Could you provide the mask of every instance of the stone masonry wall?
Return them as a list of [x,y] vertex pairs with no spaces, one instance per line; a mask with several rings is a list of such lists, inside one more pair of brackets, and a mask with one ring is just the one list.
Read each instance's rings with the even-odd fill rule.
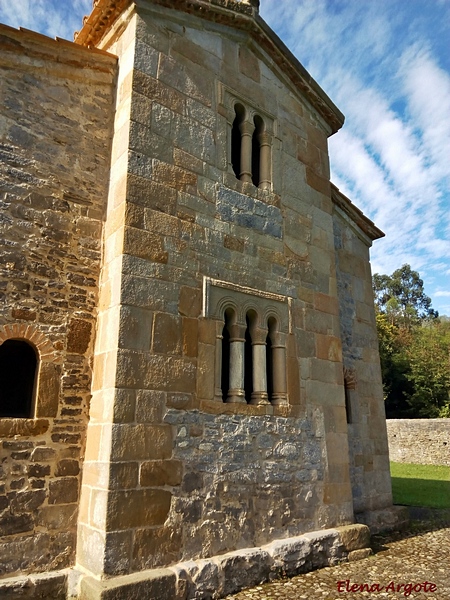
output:
[[450,419],[388,419],[387,424],[390,460],[396,462],[417,464],[450,465]]
[[[124,15],[117,27],[120,38],[110,31],[104,45],[120,56],[112,177],[109,200],[92,405],[79,522],[78,563],[89,572],[116,575],[172,564],[185,557],[198,558],[270,542],[273,538],[353,522],[349,470],[327,145],[328,126],[306,101],[282,83],[277,68],[261,50],[253,48],[245,32],[141,1],[135,14]],[[287,336],[287,373],[289,406],[228,405],[214,399],[214,364],[218,322],[203,315],[202,293],[204,276],[292,298],[291,331]],[[228,162],[229,118],[223,100],[224,86],[277,121],[272,148],[273,189],[265,191],[237,180]]]
[[20,32],[2,25],[0,32],[1,115],[0,120],[0,208],[1,212],[0,265],[0,343],[11,338],[28,340],[36,349],[39,359],[34,418],[0,418],[0,575],[58,569],[73,564],[81,466],[90,397],[91,373],[101,249],[101,236],[108,176],[111,115],[116,59],[101,52],[88,50],[63,41],[58,42],[30,32]]
[[[306,418],[287,419],[282,417],[258,416],[203,415],[195,411],[188,412],[170,409],[163,420],[175,427],[175,447],[168,467],[179,473],[179,491],[174,498],[168,518],[172,529],[173,556],[177,558],[177,549],[182,548],[182,561],[194,557],[218,555],[232,548],[259,546],[271,539],[289,537],[301,531],[313,531],[317,526],[316,507],[322,503],[324,480],[323,449],[323,429]],[[140,568],[155,564],[155,558],[142,552],[137,557]],[[148,481],[152,480],[154,466],[151,462],[144,466]]]
[[350,416],[348,426],[350,467],[354,507],[355,512],[377,510],[392,505],[392,501],[385,417],[375,319],[369,252],[371,240],[336,207],[334,218],[335,243],[337,257],[338,291],[340,303],[340,318],[344,365],[348,387],[348,398]]

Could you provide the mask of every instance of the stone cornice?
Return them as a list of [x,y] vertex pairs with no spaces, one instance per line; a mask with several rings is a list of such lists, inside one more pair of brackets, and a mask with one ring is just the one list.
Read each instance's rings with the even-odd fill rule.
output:
[[91,13],[83,18],[83,26],[81,30],[74,33],[74,40],[77,44],[89,47],[96,47],[99,42],[105,33],[125,9],[133,3],[133,0],[93,0],[93,9]]
[[[330,127],[332,133],[338,131],[344,123],[344,116],[287,47],[258,14],[258,0],[241,1],[229,0],[151,0],[154,4],[196,15],[202,18],[248,32],[254,40],[272,59],[275,63],[290,80],[296,89],[300,90]],[[133,0],[94,0],[94,7],[92,13],[84,19],[83,28],[75,34],[75,43],[86,46],[96,46],[114,22],[127,7],[133,4]]]
[[364,215],[362,211],[355,206],[334,184],[331,184],[332,200],[335,205],[341,209],[341,211],[349,217],[369,239],[373,241],[384,237],[385,235],[371,220]]

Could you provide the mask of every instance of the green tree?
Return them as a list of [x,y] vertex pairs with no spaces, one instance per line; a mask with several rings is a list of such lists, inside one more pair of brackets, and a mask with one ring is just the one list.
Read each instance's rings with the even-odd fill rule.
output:
[[377,311],[389,315],[390,322],[409,329],[415,325],[419,324],[421,320],[428,318],[438,318],[438,313],[431,306],[431,299],[425,294],[423,282],[418,272],[412,270],[409,264],[405,264],[400,268],[394,271],[391,276],[377,274],[373,275],[373,287]]
[[450,416],[450,324],[437,322],[424,323],[422,327],[417,327],[412,336],[411,342],[407,350],[410,369],[406,376],[412,386],[412,391],[405,394],[408,403],[414,413],[421,417],[439,417]]
[[423,282],[418,273],[406,264],[389,275],[374,274],[373,283],[380,354],[387,417],[438,417],[450,416],[450,361],[449,357],[450,345],[450,323],[438,318],[438,313],[431,307],[431,299],[425,294]]
[[409,378],[410,370],[409,358],[406,351],[407,343],[407,338],[409,334],[406,330],[402,330],[392,322],[388,314],[378,313],[376,319],[379,342],[380,359],[386,412],[388,418],[398,418],[403,416],[407,416],[410,410],[410,406],[407,401],[407,395],[413,392],[412,385]]

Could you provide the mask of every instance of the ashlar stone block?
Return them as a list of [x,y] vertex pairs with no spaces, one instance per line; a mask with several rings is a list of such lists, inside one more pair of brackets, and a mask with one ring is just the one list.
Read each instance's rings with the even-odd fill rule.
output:
[[222,591],[223,595],[231,594],[246,587],[250,587],[266,582],[271,563],[271,558],[268,552],[261,548],[248,548],[229,553],[215,559],[215,561],[219,566],[222,571],[224,579],[223,587]]
[[123,305],[121,308],[119,328],[119,347],[137,350],[150,350],[152,331],[153,313],[142,308]]
[[181,461],[177,460],[163,460],[159,461],[148,461],[141,464],[139,481],[141,486],[150,486],[154,487],[167,485],[172,486],[180,485],[182,478],[183,466]]
[[156,313],[154,318],[153,341],[152,349],[154,353],[169,354],[181,354],[182,343],[181,319],[179,317],[165,313]]
[[133,569],[141,569],[172,564],[181,558],[181,531],[180,527],[176,527],[164,526],[165,527],[136,529],[134,536],[134,545],[132,555],[132,563]]
[[172,431],[170,425],[138,424],[118,424],[113,426],[113,430],[111,450],[111,460],[116,461],[160,459],[170,458],[172,451]]
[[39,370],[39,383],[37,395],[36,410],[36,417],[56,417],[58,411],[61,375],[62,365],[52,362],[41,362]]
[[144,598],[152,598],[160,600],[171,600],[176,597],[176,577],[174,572],[167,569],[157,569],[150,571],[145,571],[105,581],[99,581],[91,577],[85,577],[81,580],[79,600],[121,600],[126,597],[129,600],[141,600]]
[[284,573],[285,572],[288,576],[292,576],[307,570],[308,559],[311,552],[311,543],[305,536],[299,536],[281,540],[277,540],[263,547],[268,553],[274,561],[274,567]]
[[324,530],[311,532],[303,534],[305,538],[308,539],[311,545],[311,555],[310,557],[312,569],[321,568],[330,564],[333,564],[334,560],[339,557],[341,544],[338,531],[335,529],[326,529]]
[[106,526],[108,531],[121,530],[125,530],[138,527],[149,527],[164,524],[169,512],[172,494],[167,490],[155,488],[146,488],[142,489],[121,491],[113,491],[109,493],[109,498],[106,519]]
[[198,317],[201,311],[202,303],[202,295],[201,290],[197,288],[193,288],[186,286],[182,286],[180,289],[179,305],[178,309],[180,314],[184,316],[191,317]]
[[125,227],[124,242],[124,246],[123,251],[129,254],[157,262],[166,263],[168,259],[168,254],[164,248],[163,240],[161,236],[144,230],[130,227]]
[[370,543],[370,530],[368,526],[361,524],[352,524],[354,525],[342,526],[338,528],[340,539],[346,551],[350,552],[368,547]]

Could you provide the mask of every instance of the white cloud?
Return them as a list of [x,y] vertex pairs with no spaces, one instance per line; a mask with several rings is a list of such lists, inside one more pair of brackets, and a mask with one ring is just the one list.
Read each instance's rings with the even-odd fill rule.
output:
[[412,119],[416,126],[434,176],[450,178],[450,74],[442,70],[431,56],[428,50],[421,48],[416,45],[405,50],[401,60],[399,73],[407,96],[408,106]]
[[74,31],[81,28],[81,13],[88,14],[92,11],[92,0],[0,0],[0,20],[16,28],[21,27],[40,32],[51,37],[56,36],[72,40]]
[[416,33],[416,28],[398,30],[405,20],[404,5],[396,1],[389,3],[356,3],[351,0],[345,0],[337,4],[329,2],[289,2],[282,22],[283,38],[346,115],[344,129],[329,140],[332,179],[344,194],[348,195],[386,234],[386,238],[375,243],[372,251],[373,271],[389,273],[407,262],[429,283],[433,278],[431,273],[438,262],[445,266],[434,272],[438,281],[448,269],[450,258],[450,209],[449,205],[450,139],[450,75],[439,66],[426,41],[408,37],[410,31]]
[[[275,30],[347,117],[344,129],[330,139],[330,156],[333,182],[386,233],[386,238],[375,243],[372,250],[373,271],[389,273],[407,262],[428,282],[436,286],[435,300],[445,297],[437,293],[444,290],[450,273],[450,83],[448,49],[437,38],[448,32],[445,25],[450,17],[450,0],[429,0],[425,3],[399,0],[285,0],[281,2],[261,0],[261,15]],[[92,0],[0,0],[0,19],[16,27],[21,26],[72,40],[72,32],[81,27],[81,15],[90,13]],[[442,312],[442,306],[435,307]]]

